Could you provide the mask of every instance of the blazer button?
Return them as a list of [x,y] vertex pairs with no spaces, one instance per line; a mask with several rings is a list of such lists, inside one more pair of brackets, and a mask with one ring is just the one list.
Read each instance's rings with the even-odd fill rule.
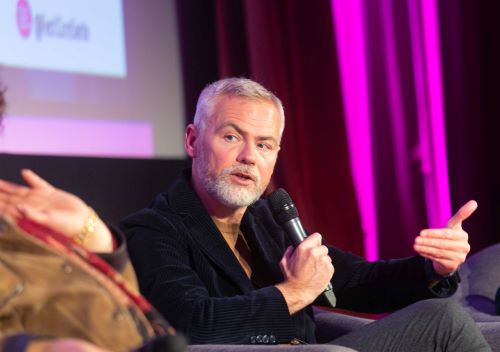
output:
[[263,335],[262,339],[263,343],[267,344],[268,342],[269,344],[269,336],[267,335]]
[[251,336],[250,338],[250,342],[251,344],[255,344],[256,342],[256,337],[255,336]]
[[256,338],[256,342],[258,343],[262,343],[263,341],[262,340],[262,336],[261,335],[257,335]]
[[269,343],[274,344],[276,343],[276,337],[274,335],[270,335],[269,338]]

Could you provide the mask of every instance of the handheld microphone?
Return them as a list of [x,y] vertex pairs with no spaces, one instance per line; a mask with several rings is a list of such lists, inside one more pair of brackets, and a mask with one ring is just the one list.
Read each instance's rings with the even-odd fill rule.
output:
[[[283,188],[279,188],[273,192],[268,196],[268,200],[275,219],[283,228],[291,241],[294,247],[298,246],[307,236],[307,235],[300,221],[298,211],[295,206],[288,193]],[[316,304],[329,307],[334,308],[336,304],[336,298],[333,292],[331,283],[328,284],[325,290],[314,302]]]

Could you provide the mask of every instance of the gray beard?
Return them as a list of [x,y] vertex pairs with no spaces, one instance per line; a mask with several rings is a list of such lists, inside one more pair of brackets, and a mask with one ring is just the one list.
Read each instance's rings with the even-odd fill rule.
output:
[[[239,208],[248,206],[256,202],[261,196],[265,190],[266,186],[259,186],[261,182],[260,176],[255,169],[247,165],[238,165],[225,168],[220,175],[214,176],[209,173],[208,164],[203,153],[199,158],[199,178],[204,189],[214,198],[223,204],[231,208]],[[250,187],[246,187],[233,184],[229,179],[231,174],[236,171],[252,175],[255,180],[255,185]]]

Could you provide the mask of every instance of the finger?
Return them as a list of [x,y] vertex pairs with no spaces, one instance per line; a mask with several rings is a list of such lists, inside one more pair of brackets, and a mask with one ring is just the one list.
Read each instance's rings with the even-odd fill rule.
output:
[[0,190],[0,202],[4,202],[17,203],[21,201],[23,199],[29,194],[29,188],[23,189],[25,187],[18,187],[20,188],[16,191],[12,193],[7,193]]
[[417,238],[419,238],[423,240],[428,239],[439,239],[462,240],[468,240],[468,235],[466,231],[455,229],[451,229],[446,228],[442,229],[430,229],[422,230]]
[[322,246],[312,248],[311,250],[311,254],[319,258],[319,257],[328,256],[328,249],[326,246],[320,245]]
[[322,246],[322,235],[318,233],[313,233],[305,238],[301,245],[304,243],[307,243],[307,247],[311,246],[312,247]]
[[47,226],[48,222],[48,217],[45,213],[35,209],[25,204],[18,204],[17,208],[21,215],[27,219],[28,219],[41,225]]
[[294,250],[293,246],[289,246],[284,253],[281,262],[285,265],[287,265],[288,262],[293,253]]
[[286,250],[279,264],[282,271],[284,273],[288,272],[287,267],[288,269],[288,261],[293,252],[294,249],[293,246],[289,246]]
[[3,193],[0,190],[0,204],[2,204],[13,203],[17,201],[19,197],[11,195],[10,195]]
[[15,203],[11,202],[10,198],[6,199],[0,199],[0,214],[5,215],[3,216],[8,216],[15,219],[20,217],[21,215],[18,210]]
[[326,255],[324,256],[320,259],[330,264],[332,263],[332,258],[330,256]]
[[288,247],[285,252],[283,256],[285,259],[289,259],[291,256],[294,250],[294,247],[292,246],[288,246]]
[[433,240],[426,239],[425,241],[419,240],[415,240],[414,246],[421,246],[418,248],[431,248],[437,251],[441,250],[444,251],[453,251],[459,253],[467,253],[470,251],[470,247],[469,243],[464,241],[442,240],[437,240],[431,239]]
[[24,186],[18,185],[17,184],[2,180],[0,180],[0,193],[2,193],[8,195],[20,195],[25,194],[29,190],[28,188]]
[[314,234],[309,236],[305,238],[303,242],[302,242],[297,246],[296,247],[294,253],[299,256],[305,255],[305,254],[310,252],[311,250],[320,246],[321,246],[321,235],[320,235],[316,233]]
[[36,174],[36,173],[29,169],[24,169],[20,171],[23,178],[26,182],[29,185],[34,188],[53,188],[53,186],[49,183]]
[[461,223],[465,220],[477,209],[478,205],[476,201],[472,200],[471,200],[461,207],[455,214],[448,222],[446,227],[454,229],[458,229],[461,228]]
[[433,247],[414,245],[414,248],[417,253],[422,256],[428,258],[432,260],[444,260],[457,262],[462,263],[464,262],[467,255],[468,251],[464,250],[463,251],[447,250]]

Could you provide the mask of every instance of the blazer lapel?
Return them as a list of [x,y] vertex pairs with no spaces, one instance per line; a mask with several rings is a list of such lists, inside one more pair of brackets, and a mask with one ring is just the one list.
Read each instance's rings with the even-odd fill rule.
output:
[[252,288],[252,284],[243,269],[241,265],[229,247],[210,217],[206,213],[206,216],[196,216],[190,215],[187,219],[186,225],[191,229],[192,238],[198,243],[201,249],[212,262],[216,266],[223,272],[244,292],[249,292]]
[[241,224],[242,231],[251,247],[253,256],[262,260],[264,265],[276,282],[280,282],[283,280],[283,276],[279,268],[279,264],[284,252],[280,247],[273,237],[274,234],[269,233],[270,229],[263,226],[250,210],[247,210]]
[[216,266],[244,292],[249,292],[252,288],[252,284],[235,256],[227,244],[222,235],[206,211],[201,202],[189,184],[190,174],[184,174],[184,177],[174,184],[169,193],[169,203],[178,213],[184,215],[184,222],[190,233],[194,241],[196,241],[200,248],[215,266]]

